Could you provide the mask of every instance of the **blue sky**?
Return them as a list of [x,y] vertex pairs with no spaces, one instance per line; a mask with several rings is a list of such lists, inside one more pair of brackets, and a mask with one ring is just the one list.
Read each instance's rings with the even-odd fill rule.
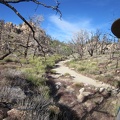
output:
[[[61,41],[69,41],[74,33],[82,29],[90,31],[96,31],[94,30],[99,29],[104,33],[110,33],[110,29],[112,22],[116,19],[120,17],[120,0],[59,0],[60,4],[60,9],[62,13],[62,17],[60,21],[59,16],[59,14],[56,15],[56,12],[50,9],[45,8],[41,6],[40,5],[36,11],[35,10],[37,6],[31,2],[22,3],[12,4],[27,20],[30,16],[37,15],[41,15],[44,17],[44,21],[41,23],[41,27],[52,37]],[[14,12],[5,6],[1,4],[0,5],[0,19],[4,19],[7,22],[12,22],[16,24],[22,23],[22,21],[16,16]],[[55,5],[55,0],[41,0],[41,2],[43,2],[49,5]]]

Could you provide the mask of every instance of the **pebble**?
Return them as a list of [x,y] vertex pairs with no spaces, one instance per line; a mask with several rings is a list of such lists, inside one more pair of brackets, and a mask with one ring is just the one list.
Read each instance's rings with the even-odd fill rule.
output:
[[104,88],[100,88],[99,91],[101,93],[106,89]]
[[79,91],[80,95],[81,94],[85,91],[85,88],[81,88]]

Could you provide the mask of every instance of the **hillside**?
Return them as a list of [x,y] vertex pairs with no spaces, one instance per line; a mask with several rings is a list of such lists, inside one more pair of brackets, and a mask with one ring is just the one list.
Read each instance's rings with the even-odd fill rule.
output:
[[105,36],[100,37],[101,39],[100,41],[95,34],[92,38],[87,40],[83,42],[84,35],[81,32],[80,36],[82,35],[81,39],[74,39],[74,42],[64,43],[52,38],[40,27],[36,26],[36,23],[30,22],[33,27],[35,31],[35,39],[32,32],[25,23],[18,25],[14,25],[12,22],[6,23],[2,20],[0,22],[0,80],[0,120],[94,120],[113,120],[116,118],[117,113],[120,103],[119,104],[120,98],[120,67],[119,58],[120,60],[119,51],[119,46],[118,42],[112,43],[114,42],[107,41],[107,39],[103,39]]

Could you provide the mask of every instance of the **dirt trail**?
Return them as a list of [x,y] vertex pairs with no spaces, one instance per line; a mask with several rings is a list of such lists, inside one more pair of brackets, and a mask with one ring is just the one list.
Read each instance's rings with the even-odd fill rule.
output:
[[58,67],[54,68],[53,70],[57,71],[55,72],[58,73],[56,76],[53,77],[58,77],[65,74],[65,73],[69,73],[73,78],[74,83],[75,82],[79,82],[87,84],[92,85],[96,87],[104,87],[102,88],[113,87],[109,85],[101,82],[97,81],[85,76],[80,74],[69,68],[64,65],[64,63],[68,62],[69,61],[71,60],[64,60],[66,61],[62,61],[56,64]]

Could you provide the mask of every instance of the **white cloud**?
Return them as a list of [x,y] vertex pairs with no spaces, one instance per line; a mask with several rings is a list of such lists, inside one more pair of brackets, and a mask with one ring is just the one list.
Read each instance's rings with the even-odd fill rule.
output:
[[50,23],[47,30],[50,35],[55,38],[62,41],[66,40],[70,40],[72,36],[75,32],[77,32],[82,29],[82,30],[95,31],[93,30],[97,29],[92,26],[92,21],[91,19],[87,19],[77,20],[78,21],[74,20],[73,22],[68,21],[64,19],[59,19],[59,17],[54,15],[50,16],[49,19]]
[[64,32],[68,31],[66,32],[72,32],[79,29],[78,28],[76,25],[77,24],[71,23],[62,19],[61,21],[57,16],[51,16],[50,19],[51,22],[55,24],[58,28]]
[[59,17],[54,15],[53,15],[51,16],[50,17],[50,21],[53,23],[59,28],[64,31],[64,30],[71,31],[75,31],[80,29],[84,29],[82,28],[87,29],[92,29],[90,28],[91,24],[90,26],[91,22],[90,24],[91,20],[89,19],[84,20],[86,19],[82,20],[80,20],[76,22],[74,22],[75,20],[72,22],[67,21],[63,19],[59,19]]

